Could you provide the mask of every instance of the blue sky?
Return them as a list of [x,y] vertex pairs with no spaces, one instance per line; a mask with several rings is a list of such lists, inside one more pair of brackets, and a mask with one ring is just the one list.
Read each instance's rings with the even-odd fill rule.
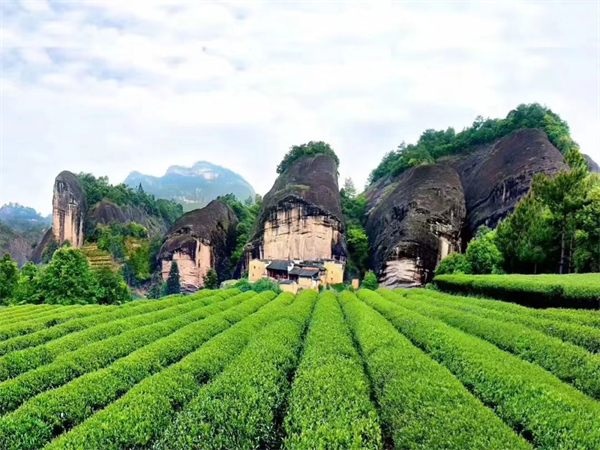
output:
[[584,151],[600,162],[599,69],[599,15],[598,2],[234,2],[125,0],[81,1],[6,1],[0,3],[2,17],[1,134],[2,159],[0,203],[17,201],[49,214],[53,179],[62,169],[108,175],[113,183],[120,182],[133,170],[161,176],[170,165],[189,165],[202,159],[227,167],[243,175],[263,195],[275,180],[275,168],[290,145],[323,139],[331,144],[341,159],[340,177],[352,177],[360,187],[384,154],[403,141],[414,142],[425,128],[467,127],[477,115],[500,118],[520,103],[539,102],[547,105],[569,122],[573,136]]

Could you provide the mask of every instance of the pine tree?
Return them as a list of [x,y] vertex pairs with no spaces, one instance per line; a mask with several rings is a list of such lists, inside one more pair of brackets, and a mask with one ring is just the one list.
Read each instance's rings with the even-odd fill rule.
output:
[[361,287],[366,289],[375,290],[378,288],[378,284],[376,274],[375,276],[374,272],[369,270],[370,271],[367,271],[361,285]]
[[159,279],[151,285],[146,296],[149,299],[157,299],[161,297],[162,292],[162,284]]
[[208,270],[206,275],[204,279],[204,287],[207,289],[217,289],[219,284],[217,272],[213,269],[212,268]]
[[170,269],[169,276],[166,283],[166,295],[178,294],[181,293],[180,278],[178,266],[176,261],[173,261]]

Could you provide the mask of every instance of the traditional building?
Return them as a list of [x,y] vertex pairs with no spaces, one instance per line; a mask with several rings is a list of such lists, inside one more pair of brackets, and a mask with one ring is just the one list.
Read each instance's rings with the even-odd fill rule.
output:
[[321,260],[309,261],[263,260],[255,259],[250,261],[249,266],[248,281],[254,282],[264,278],[269,278],[275,280],[279,283],[282,290],[294,293],[301,289],[309,289],[318,290],[319,286],[324,286],[334,284],[343,283],[344,266],[343,262],[332,260]]

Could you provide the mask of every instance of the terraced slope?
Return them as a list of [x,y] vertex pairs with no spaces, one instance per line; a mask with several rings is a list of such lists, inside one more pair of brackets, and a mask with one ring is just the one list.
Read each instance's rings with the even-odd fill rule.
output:
[[600,442],[600,314],[594,310],[534,309],[500,301],[450,295],[421,289],[342,292],[284,294],[246,292],[230,289],[132,302],[118,307],[25,305],[0,309],[0,448],[9,450],[226,449],[266,448],[273,449],[566,449],[598,450]]

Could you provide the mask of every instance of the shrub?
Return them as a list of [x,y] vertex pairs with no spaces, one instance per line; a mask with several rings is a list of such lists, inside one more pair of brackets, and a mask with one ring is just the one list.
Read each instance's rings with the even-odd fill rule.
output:
[[434,282],[440,290],[459,293],[464,293],[489,297],[530,306],[543,307],[554,307],[599,308],[600,286],[598,279],[598,274],[542,275],[523,275],[513,274],[511,275],[441,275],[435,277]]
[[[564,381],[573,385],[582,392],[592,397],[600,399],[600,355],[593,355],[578,346],[564,342],[557,338],[548,336],[540,331],[532,330],[519,324],[513,324],[478,316],[470,313],[446,307],[442,307],[428,303],[429,297],[421,297],[417,299],[410,297],[402,297],[398,304],[404,307],[428,317],[438,319],[454,327],[490,342],[499,348],[515,354],[524,360],[537,364]],[[396,294],[384,289],[378,291],[384,298],[394,301],[398,301]]]
[[435,270],[435,275],[452,274],[459,273],[468,274],[472,273],[472,267],[470,263],[467,259],[465,255],[457,252],[453,252],[440,261],[440,263]]
[[367,271],[361,285],[361,287],[366,289],[375,290],[378,288],[378,283],[377,278],[374,272],[369,270],[370,271]]
[[13,449],[38,449],[53,438],[89,417],[97,409],[107,405],[143,379],[156,373],[193,351],[209,339],[255,311],[268,300],[262,299],[246,301],[255,293],[245,293],[231,299],[237,302],[238,306],[218,312],[220,308],[227,308],[227,301],[210,305],[207,309],[213,307],[213,315],[205,319],[194,322],[172,334],[140,349],[125,358],[121,358],[107,368],[84,375],[61,387],[44,392],[24,404],[19,409],[0,418],[0,448]]
[[[147,325],[179,315],[187,313],[203,305],[207,305],[221,298],[208,291],[202,291],[203,295],[196,294],[185,298],[185,303],[182,304],[182,298],[172,297],[160,302],[155,302],[135,308],[121,309],[106,313],[104,317],[98,316],[79,320],[95,325],[77,332],[77,328],[69,327],[69,323],[51,328],[43,335],[47,339],[56,338],[45,344],[12,352],[0,358],[0,381],[7,379],[49,363],[62,354],[73,351],[90,344],[119,334],[135,328]],[[32,337],[29,343],[33,344],[41,341],[40,336],[34,336],[35,333],[24,337]],[[71,329],[75,331],[65,335],[64,331]],[[58,330],[62,325],[67,330]],[[207,298],[210,294],[213,298]]]
[[[373,393],[378,404],[384,440],[393,448],[436,449],[458,448],[463,449],[530,449],[527,443],[504,424],[488,409],[475,399],[455,377],[412,345],[410,341],[395,330],[393,326],[374,310],[358,300],[355,294],[344,292],[339,297],[347,321],[357,343],[372,384]],[[361,289],[357,294],[364,300],[381,297],[369,290]]]
[[[196,396],[201,385],[212,379],[226,367],[243,349],[251,337],[266,325],[277,319],[295,297],[289,293],[279,294],[276,300],[268,303],[256,312],[215,337],[177,363],[139,383],[117,401],[95,414],[82,424],[52,442],[48,449],[59,449],[114,450],[136,446],[148,448],[164,431],[180,408]],[[271,300],[274,296],[273,292],[267,291],[253,298],[252,302],[260,303]],[[251,301],[244,304],[248,308],[252,309]]]
[[572,448],[595,449],[600,441],[600,403],[562,382],[541,368],[499,349],[494,345],[456,329],[440,321],[425,317],[408,309],[383,299],[378,294],[368,295],[363,294],[362,298],[385,317],[402,333],[434,359],[445,366],[485,404],[492,406],[500,418],[517,429],[527,430],[533,445],[537,448]]
[[330,291],[319,296],[310,324],[301,361],[294,378],[285,423],[286,436],[283,447],[290,449],[309,449],[322,448],[343,450],[348,449],[379,449],[381,445],[381,432],[376,411],[370,399],[370,389],[369,382],[363,370],[362,361],[355,348],[347,325],[334,293]]
[[317,293],[307,290],[301,292],[282,319],[268,325],[256,335],[242,353],[220,376],[200,390],[197,397],[191,401],[168,429],[158,448],[172,449],[191,448],[213,449],[232,448],[257,448],[261,446],[272,448],[277,442],[275,422],[277,413],[282,407],[301,348],[303,332],[309,319]]

